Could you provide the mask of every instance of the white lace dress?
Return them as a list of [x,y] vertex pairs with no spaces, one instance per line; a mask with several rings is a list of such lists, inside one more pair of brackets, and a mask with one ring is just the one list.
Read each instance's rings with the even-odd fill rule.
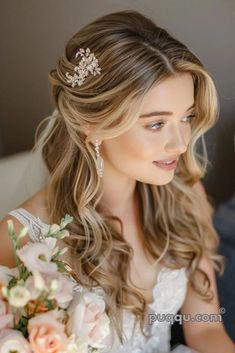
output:
[[[170,353],[199,353],[186,346],[181,344],[171,350],[170,343],[171,325],[174,320],[174,316],[182,306],[185,298],[187,286],[187,272],[186,268],[172,270],[163,266],[158,275],[156,284],[153,289],[153,302],[148,305],[148,312],[146,316],[145,327],[145,333],[147,333],[147,339],[142,333],[139,326],[134,327],[134,316],[128,311],[123,311],[123,319],[124,345],[120,344],[117,338],[113,337],[107,337],[107,349],[104,353]],[[32,215],[26,210],[22,208],[18,208],[8,213],[19,220],[22,225],[29,227],[29,235],[32,241],[38,241],[39,232],[42,227],[48,229],[50,226],[42,222],[39,218]],[[102,292],[102,288],[95,287],[94,291]],[[77,289],[82,288],[78,284]],[[150,320],[152,320],[150,325]]]

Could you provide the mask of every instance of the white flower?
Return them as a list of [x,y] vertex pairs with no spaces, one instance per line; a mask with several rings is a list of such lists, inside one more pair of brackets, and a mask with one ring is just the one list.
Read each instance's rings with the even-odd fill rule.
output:
[[57,246],[53,249],[52,254],[53,257],[59,250],[59,247]]
[[59,254],[60,256],[65,254],[68,250],[68,247],[65,247],[61,249]]
[[54,278],[51,282],[50,286],[50,290],[52,291],[56,291],[58,288],[58,281],[55,279]]
[[81,338],[76,339],[75,334],[73,334],[69,337],[68,342],[66,349],[66,353],[88,353],[88,344],[86,340]]
[[67,330],[69,334],[75,334],[76,338],[81,338],[87,340],[88,344],[96,348],[102,348],[104,339],[110,332],[109,327],[110,321],[106,313],[104,312],[105,308],[105,303],[103,299],[95,293],[89,292],[83,293],[77,293],[74,299],[67,310],[69,317],[67,324]]
[[11,329],[5,329],[7,330],[2,330],[0,333],[0,353],[7,353],[11,352],[24,353],[31,353],[30,345],[24,337],[21,332]]
[[14,307],[20,308],[18,307],[24,307],[28,302],[31,298],[30,292],[24,287],[20,285],[16,285],[9,290],[8,297],[9,304]]
[[[74,292],[74,288],[75,284],[72,282],[71,278],[66,275],[60,274],[62,273],[57,273],[53,280],[57,282],[57,288],[49,295],[49,299],[55,299],[60,307],[64,309],[66,309],[70,303],[73,298]],[[54,287],[53,281],[51,281],[51,285],[50,286]]]
[[12,310],[8,302],[0,299],[0,332],[4,329],[8,328],[12,328],[13,326],[13,317]]
[[41,292],[42,291],[36,288],[35,287],[35,281],[33,276],[29,276],[25,282],[25,288],[29,291],[31,295],[31,299],[34,300],[36,300],[39,296]]
[[55,247],[57,242],[57,239],[52,237],[46,237],[43,241],[42,243],[45,243],[52,251]]
[[50,234],[55,234],[60,231],[60,226],[57,224],[52,224],[50,227]]
[[42,276],[38,270],[35,270],[33,273],[34,286],[36,290],[40,291],[47,290],[48,290],[48,289],[44,280]]
[[18,268],[13,268],[11,269],[5,266],[0,265],[0,286],[6,286],[8,284],[12,277],[17,277],[19,275]]
[[70,235],[69,231],[65,229],[64,231],[63,229],[60,236],[62,240],[64,238],[66,237],[69,237]]
[[27,226],[23,228],[22,229],[19,234],[17,238],[18,243],[19,241],[19,240],[23,238],[24,236],[25,238],[25,236],[28,232],[29,228]]
[[46,242],[42,242],[40,243],[34,243],[28,244],[22,247],[21,249],[17,250],[17,254],[21,261],[22,261],[29,271],[33,272],[36,270],[43,273],[53,273],[57,271],[57,265],[51,261],[53,250],[52,248],[48,246]]
[[[55,299],[61,308],[66,309],[70,303],[73,298],[74,287],[75,285],[68,276],[58,272],[51,274],[41,274],[34,270],[33,276],[29,276],[25,282],[25,286],[29,291],[33,300],[37,299],[41,293],[42,290],[48,292],[48,299]],[[35,275],[36,277],[36,284],[35,281]]]

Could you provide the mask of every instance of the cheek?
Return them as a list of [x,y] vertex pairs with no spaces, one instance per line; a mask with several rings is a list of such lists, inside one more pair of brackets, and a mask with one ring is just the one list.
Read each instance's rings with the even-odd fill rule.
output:
[[111,160],[115,158],[126,162],[133,163],[137,162],[141,160],[150,158],[154,152],[154,147],[156,150],[156,145],[153,140],[149,138],[149,136],[138,131],[135,131],[130,133],[130,132],[123,134],[123,135],[111,140],[104,140],[103,145],[103,150],[106,156]]
[[185,139],[187,146],[190,142],[192,137],[192,132],[190,124],[186,129],[185,134]]
[[131,157],[140,160],[142,160],[150,158],[154,152],[157,146],[156,139],[151,138],[148,134],[141,132],[143,133],[137,133],[133,134],[123,141],[123,149],[124,153],[125,153]]

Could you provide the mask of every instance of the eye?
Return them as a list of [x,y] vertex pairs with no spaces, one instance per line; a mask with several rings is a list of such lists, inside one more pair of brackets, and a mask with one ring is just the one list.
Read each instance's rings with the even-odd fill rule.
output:
[[153,130],[160,130],[161,128],[164,124],[164,122],[157,122],[150,124],[146,125],[146,128]]
[[[151,124],[146,125],[146,128],[149,129],[153,131],[157,131],[161,130],[161,129],[165,123],[166,122],[159,121],[161,122],[155,122]],[[187,123],[191,121],[192,118],[196,116],[195,114],[192,114],[185,117],[186,120],[182,122],[184,122]]]
[[184,117],[187,119],[186,122],[190,122],[192,118],[193,118],[197,115],[193,114],[191,114],[191,115]]

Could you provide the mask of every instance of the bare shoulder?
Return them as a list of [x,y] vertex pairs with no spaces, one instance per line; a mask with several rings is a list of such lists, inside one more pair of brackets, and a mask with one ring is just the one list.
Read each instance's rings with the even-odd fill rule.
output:
[[[19,234],[19,233],[24,226],[13,216],[9,215],[7,215],[1,220],[0,225],[0,239],[1,243],[0,250],[0,265],[7,266],[11,268],[16,266],[16,265],[13,254],[12,243],[10,238],[8,234],[8,221],[10,220],[13,222],[14,228],[17,234]],[[28,234],[26,234],[26,236],[21,240],[20,245],[21,246],[28,242],[30,238]]]
[[[18,235],[24,226],[17,218],[11,215],[7,214],[0,222],[0,238],[1,242],[0,251],[0,265],[11,267],[15,267],[15,262],[12,250],[12,245],[11,240],[8,234],[8,222],[10,219],[13,223],[15,230]],[[25,209],[33,215],[40,218],[44,223],[49,223],[48,214],[46,210],[46,189],[42,189],[24,202],[16,207],[17,208],[21,207]],[[27,235],[20,241],[20,247],[27,243],[30,239],[29,234],[25,234]]]
[[36,217],[39,217],[43,223],[47,224],[51,223],[49,221],[49,216],[47,206],[47,188],[45,188],[40,190],[22,203],[16,208],[23,208]]

